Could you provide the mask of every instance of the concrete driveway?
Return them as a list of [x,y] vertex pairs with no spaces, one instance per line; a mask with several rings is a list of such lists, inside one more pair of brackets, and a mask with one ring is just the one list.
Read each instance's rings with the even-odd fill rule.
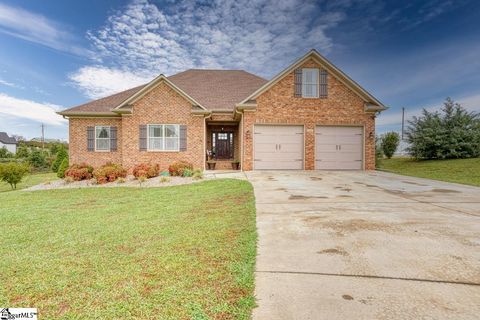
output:
[[253,319],[478,319],[480,315],[480,188],[464,186],[378,172],[251,172],[247,174],[255,189],[259,238],[256,272],[256,296],[259,307],[254,310]]

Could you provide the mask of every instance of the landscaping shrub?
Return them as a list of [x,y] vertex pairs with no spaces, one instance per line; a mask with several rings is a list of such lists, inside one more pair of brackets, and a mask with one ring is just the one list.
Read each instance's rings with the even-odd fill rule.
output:
[[65,172],[68,168],[69,164],[69,160],[67,156],[66,158],[64,158],[57,171],[57,176],[60,178],[64,178],[65,176]]
[[441,111],[437,111],[431,112],[424,109],[421,116],[415,117],[409,121],[409,125],[406,131],[406,140],[409,144],[408,151],[412,156],[418,159],[442,159],[480,157],[480,113],[469,112],[460,105],[448,97]]
[[8,150],[4,145],[1,149],[0,147],[0,158],[13,158],[14,156],[14,154]]
[[186,168],[183,172],[183,177],[192,177],[193,173],[194,172],[190,169]]
[[157,164],[152,164],[143,163],[135,165],[132,171],[133,175],[138,179],[139,177],[143,176],[147,178],[152,178],[158,176],[160,172],[160,166]]
[[203,171],[200,169],[195,169],[193,172],[193,178],[196,179],[202,179],[203,177]]
[[168,170],[171,176],[183,176],[184,174],[185,169],[193,170],[193,166],[192,164],[185,161],[179,161],[175,162],[169,166]]
[[48,167],[48,163],[47,161],[46,154],[43,152],[39,150],[34,150],[29,156],[28,161],[32,167],[33,166],[36,169],[43,169]]
[[127,174],[127,170],[125,169],[120,165],[112,163],[108,163],[96,169],[93,172],[93,176],[95,177],[97,184],[101,184],[109,182],[113,182],[117,180],[119,178],[126,178]]
[[92,178],[93,168],[93,167],[85,163],[81,163],[83,164],[74,164],[69,167],[65,172],[64,174],[65,178],[70,177],[75,181],[88,180]]
[[61,164],[65,158],[68,158],[68,154],[67,150],[63,147],[60,147],[52,164],[51,168],[53,172],[58,172],[58,170]]
[[400,141],[400,137],[398,133],[396,132],[387,132],[381,136],[380,143],[383,154],[389,159],[393,156],[397,149]]
[[29,173],[30,169],[28,165],[23,163],[10,162],[8,163],[0,164],[0,179],[6,182],[10,185],[12,189],[16,189],[17,184],[23,179],[23,177]]

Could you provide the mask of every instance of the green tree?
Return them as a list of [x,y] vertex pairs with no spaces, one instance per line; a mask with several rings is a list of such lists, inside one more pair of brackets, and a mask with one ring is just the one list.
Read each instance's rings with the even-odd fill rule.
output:
[[16,158],[28,158],[29,156],[29,148],[26,146],[22,144],[23,145],[19,145],[16,152]]
[[11,153],[4,145],[1,149],[0,147],[0,158],[10,158],[14,157],[13,153]]
[[68,169],[69,165],[69,161],[68,156],[64,158],[59,166],[59,167],[57,171],[57,175],[58,177],[63,179],[65,176],[65,171]]
[[414,117],[409,121],[409,125],[406,131],[406,140],[410,145],[408,149],[409,153],[416,158],[421,159],[439,159],[480,157],[480,114],[466,111],[460,104],[456,103],[451,99],[447,98],[442,109],[438,111],[431,112],[423,109],[421,117]]
[[28,161],[34,168],[39,169],[45,168],[49,165],[48,164],[45,153],[39,150],[34,150],[29,156]]
[[381,150],[382,150],[384,155],[389,159],[393,156],[397,149],[400,141],[400,137],[398,133],[396,132],[387,132],[381,136],[380,142]]
[[58,150],[56,154],[55,160],[53,162],[51,168],[53,172],[58,172],[59,167],[63,160],[68,157],[68,153],[65,147],[61,146]]
[[30,170],[29,166],[22,163],[10,162],[8,163],[0,164],[0,179],[6,182],[10,185],[12,189],[16,189],[17,185]]

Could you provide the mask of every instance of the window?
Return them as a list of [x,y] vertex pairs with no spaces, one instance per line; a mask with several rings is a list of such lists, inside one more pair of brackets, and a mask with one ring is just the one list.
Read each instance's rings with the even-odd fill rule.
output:
[[313,98],[318,98],[319,70],[320,69],[314,68],[303,68],[302,71],[302,97]]
[[95,129],[95,150],[98,151],[110,151],[110,140],[111,136],[110,131],[110,127],[108,126],[96,126]]
[[165,124],[163,125],[148,125],[148,150],[153,151],[179,151],[179,140],[180,134],[179,125],[169,125]]

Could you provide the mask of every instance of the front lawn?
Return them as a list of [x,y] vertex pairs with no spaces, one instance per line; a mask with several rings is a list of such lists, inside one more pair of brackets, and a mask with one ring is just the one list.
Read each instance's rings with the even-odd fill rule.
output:
[[[52,172],[47,172],[49,173],[36,173],[28,175],[22,179],[22,180],[17,186],[17,190],[28,188],[35,185],[52,181],[59,179],[56,173]],[[0,180],[0,193],[3,192],[12,191],[11,186],[7,183],[3,181]]]
[[10,192],[0,194],[2,228],[0,252],[0,305],[12,307],[37,307],[41,319],[248,319],[255,304],[253,295],[256,246],[255,207],[252,187],[247,181],[231,180],[214,180],[183,186],[156,188],[106,188],[38,191],[34,192]]
[[424,178],[465,184],[469,185],[480,186],[480,158],[468,159],[438,160],[418,161],[408,158],[394,158],[382,160],[379,169],[399,174]]

